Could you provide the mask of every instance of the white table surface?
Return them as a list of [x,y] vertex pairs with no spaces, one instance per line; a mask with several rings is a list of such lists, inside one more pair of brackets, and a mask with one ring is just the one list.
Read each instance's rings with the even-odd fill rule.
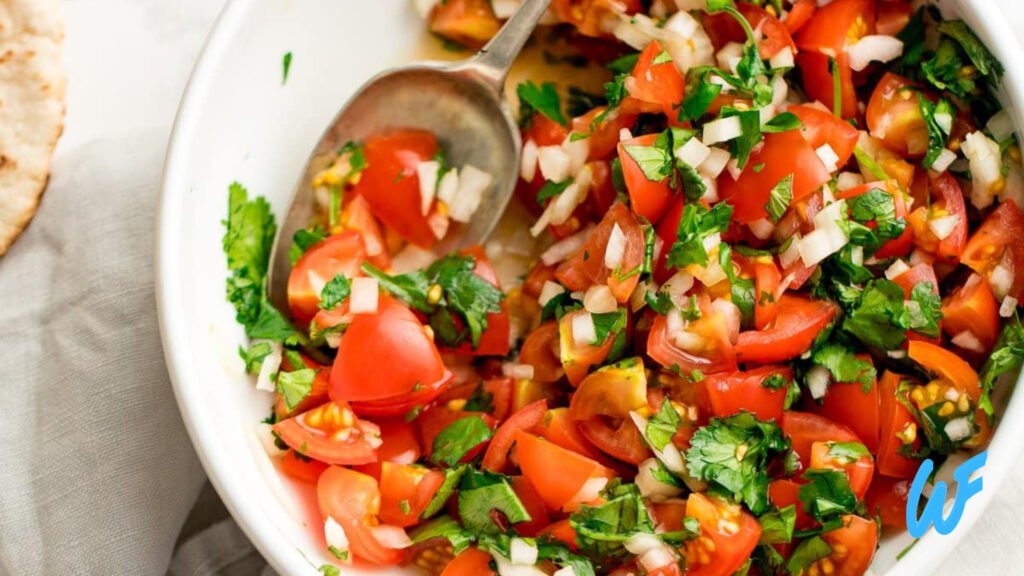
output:
[[[182,92],[194,62],[224,0],[64,0],[67,35],[65,59],[69,74],[68,117],[65,133],[57,154],[94,139],[116,139],[144,129],[163,128],[162,134],[168,134]],[[1005,482],[984,517],[951,554],[939,574],[946,576],[970,574],[1019,574],[1024,563],[1024,547],[1020,543],[1024,528],[1024,462],[1023,458]],[[1003,7],[1015,30],[1024,31],[1024,4],[1019,0],[994,0]]]

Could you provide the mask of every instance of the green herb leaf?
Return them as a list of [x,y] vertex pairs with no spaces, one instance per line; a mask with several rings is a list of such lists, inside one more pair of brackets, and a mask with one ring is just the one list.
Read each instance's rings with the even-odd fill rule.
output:
[[347,277],[343,274],[339,273],[327,283],[321,291],[319,307],[324,310],[332,310],[344,302],[350,296],[351,290],[351,283]]
[[796,115],[790,112],[784,112],[775,116],[761,127],[761,131],[765,133],[775,133],[789,131],[802,128],[802,123]]
[[437,538],[443,538],[448,540],[452,546],[456,555],[467,548],[475,539],[473,533],[464,529],[449,515],[445,514],[419,526],[412,530],[409,535],[411,541],[416,545]]
[[683,268],[691,264],[706,266],[708,262],[708,256],[703,244],[703,239],[717,232],[723,232],[728,228],[733,210],[732,206],[724,201],[713,206],[710,210],[698,204],[688,204],[684,207],[684,211],[677,230],[677,240],[672,244],[667,257],[667,265],[677,268]]
[[831,553],[832,549],[826,541],[818,535],[800,542],[794,550],[786,564],[787,571],[791,574],[800,574],[804,573],[805,569],[818,560],[828,557]]
[[654,182],[660,182],[671,176],[674,165],[672,153],[668,149],[656,146],[626,145],[622,147],[630,157],[635,161],[647,180]]
[[740,311],[742,328],[749,329],[754,324],[754,314],[756,305],[755,298],[755,285],[753,280],[741,277],[737,275],[731,256],[731,249],[728,244],[722,243],[719,248],[719,263],[730,283],[730,294],[733,302]]
[[644,432],[645,437],[650,444],[659,451],[664,450],[678,430],[682,422],[680,416],[673,407],[670,401],[666,398],[659,410],[648,422]]
[[456,488],[469,467],[465,465],[459,465],[454,467],[442,469],[445,477],[442,484],[420,516],[421,519],[427,519],[441,511],[454,493]]
[[793,174],[791,173],[778,182],[772,189],[770,193],[769,199],[765,206],[769,219],[775,223],[779,222],[788,209],[793,197]]
[[283,55],[282,62],[282,85],[287,83],[293,58],[293,54],[289,51]]
[[904,292],[900,286],[886,279],[877,279],[869,282],[862,291],[858,301],[843,320],[842,327],[844,331],[857,338],[867,345],[878,350],[893,350],[899,348],[905,340],[905,332],[910,326],[909,314],[903,304]]
[[305,366],[300,357],[297,364],[293,362],[292,366],[303,366],[300,369],[288,372],[282,371],[278,373],[276,380],[276,390],[284,399],[288,409],[292,410],[300,404],[309,394],[318,371]]
[[809,482],[800,487],[798,497],[804,508],[810,515],[823,524],[839,516],[853,512],[857,504],[857,499],[851,489],[847,475],[844,471],[827,469],[811,469],[804,472],[803,478]]
[[1019,315],[1015,312],[1012,318],[1008,319],[1003,327],[996,345],[980,371],[980,380],[982,391],[982,397],[978,404],[990,417],[993,413],[993,408],[991,402],[990,395],[998,378],[1005,373],[1011,372],[1019,368],[1024,360],[1024,327],[1021,323]]
[[714,100],[720,93],[722,89],[721,85],[710,82],[700,81],[693,90],[688,90],[686,95],[683,100],[679,115],[679,122],[695,121],[701,118],[707,111]]
[[781,509],[773,509],[761,515],[758,520],[761,525],[762,531],[759,544],[787,543],[791,541],[795,524],[796,513],[795,506],[791,504]]
[[605,492],[606,502],[598,506],[582,506],[570,515],[569,522],[576,533],[578,548],[590,556],[602,559],[620,557],[626,554],[623,543],[636,533],[654,533],[654,524],[636,484],[619,485]]
[[322,564],[317,570],[324,576],[340,576],[341,574],[340,569],[335,566],[328,564]]
[[474,534],[496,534],[501,531],[491,518],[491,510],[499,510],[511,524],[532,520],[530,515],[504,476],[487,472],[478,472],[470,468],[463,477],[458,496],[459,515],[465,528]]
[[239,354],[245,364],[246,372],[250,374],[258,374],[261,370],[264,359],[272,352],[272,345],[268,342],[262,341],[251,344],[248,349],[239,346]]
[[939,323],[943,316],[941,309],[942,303],[940,296],[935,293],[933,283],[926,281],[922,281],[915,284],[911,292],[910,301],[907,305],[909,312],[910,328],[917,332],[934,338],[939,336]]
[[1005,71],[1000,63],[962,20],[947,20],[940,23],[938,27],[939,32],[955,40],[962,48],[978,71],[984,76],[994,75],[997,79]]
[[542,207],[544,207],[547,200],[555,197],[563,193],[573,181],[571,179],[560,182],[556,182],[546,181],[543,187],[538,192],[536,198],[537,204]]
[[877,375],[875,368],[870,361],[858,358],[853,351],[838,343],[830,342],[813,350],[811,361],[815,364],[826,368],[831,375],[833,381],[843,383],[860,383],[865,393],[869,392],[875,382]]
[[311,228],[306,228],[300,229],[294,234],[292,244],[289,250],[289,258],[290,262],[293,267],[305,252],[311,247],[321,241],[326,237],[326,232],[318,225]]
[[528,118],[536,111],[563,126],[568,125],[568,121],[561,111],[561,101],[554,83],[546,82],[538,86],[531,81],[527,81],[518,85],[517,92],[520,102],[520,118]]
[[866,457],[870,458],[871,454],[863,443],[856,442],[831,442],[827,444],[829,448],[828,455],[831,459],[836,460],[843,464],[851,463]]
[[450,467],[456,465],[470,451],[492,437],[492,431],[480,416],[474,415],[457,420],[442,430],[433,440],[433,449],[429,460],[436,465],[444,464]]

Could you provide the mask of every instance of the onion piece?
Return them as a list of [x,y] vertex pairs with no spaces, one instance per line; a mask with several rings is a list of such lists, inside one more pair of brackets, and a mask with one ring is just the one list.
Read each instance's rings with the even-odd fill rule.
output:
[[492,175],[472,165],[465,165],[461,171],[458,191],[455,198],[449,205],[449,218],[458,222],[467,223],[478,208],[485,193],[493,183]]
[[957,158],[956,153],[946,148],[944,148],[931,164],[930,169],[940,173],[945,172]]
[[550,281],[545,281],[543,285],[537,302],[543,307],[553,298],[565,292],[565,288],[560,284]]
[[639,556],[638,561],[646,573],[652,573],[661,568],[675,563],[679,560],[667,545],[662,547],[651,549]]
[[753,235],[759,239],[764,240],[770,239],[775,230],[775,224],[766,218],[763,218],[756,221],[749,223],[748,227]]
[[708,155],[702,163],[699,169],[700,173],[711,178],[717,178],[725,169],[731,158],[730,153],[726,150],[720,148],[710,147]]
[[684,144],[678,147],[674,152],[675,157],[680,161],[695,169],[699,169],[700,165],[711,155],[711,149],[705,145],[696,137],[692,137]]
[[[349,541],[341,525],[335,520],[331,516],[327,516],[324,525],[324,532],[326,544],[340,552],[349,552]],[[351,553],[341,559],[346,563],[351,563]]]
[[769,59],[770,69],[785,69],[795,67],[793,50],[790,47],[786,46]]
[[1012,288],[1014,281],[1014,272],[1002,263],[995,266],[989,274],[988,280],[994,294],[1000,299],[1005,298],[1009,293]]
[[588,312],[584,312],[573,317],[571,327],[574,342],[578,345],[592,345],[596,339],[596,329],[592,315]]
[[986,127],[996,141],[1003,141],[1013,136],[1015,132],[1014,123],[1012,116],[1009,110],[1004,108],[992,116],[986,125]]
[[570,174],[575,175],[581,170],[588,160],[590,149],[590,140],[586,138],[573,141],[571,135],[566,137],[561,146],[566,152],[570,160]]
[[553,182],[562,182],[569,178],[571,173],[572,160],[568,153],[560,146],[544,146],[538,148],[538,159],[541,175],[547,180]]
[[797,259],[801,257],[799,246],[801,238],[800,234],[795,234],[792,236],[788,247],[779,254],[779,260],[783,269],[788,268],[795,263]]
[[845,191],[860,186],[864,184],[864,180],[863,176],[857,173],[849,172],[840,172],[837,177],[837,191]]
[[[637,474],[634,480],[642,495],[643,496],[650,499],[655,502],[663,501],[680,495],[683,491],[679,487],[662,482],[654,476],[653,471],[661,466],[657,459],[651,458],[640,464]],[[637,552],[629,550],[635,554],[639,553],[643,551]],[[627,541],[627,549],[629,549],[629,545]]]
[[523,180],[527,182],[533,181],[536,175],[538,167],[538,146],[532,139],[528,139],[523,146],[520,170],[520,175]]
[[[663,450],[659,450],[652,446],[647,442],[653,453],[665,466],[671,472],[678,475],[687,475],[685,463],[679,450],[671,443],[666,444]],[[630,417],[642,436],[647,440],[646,431],[648,420],[637,412],[631,410]]]
[[595,285],[588,288],[585,293],[583,300],[585,309],[592,314],[601,314],[615,312],[618,308],[618,303],[610,289],[607,285]]
[[739,117],[733,116],[719,119],[706,123],[703,128],[703,136],[702,140],[704,144],[710,145],[731,140],[741,136],[743,132],[742,126]]
[[961,148],[968,160],[972,178],[971,195],[971,202],[977,209],[983,209],[991,205],[997,185],[1002,179],[1002,165],[1000,148],[998,144],[978,130],[966,135]]
[[985,353],[985,347],[975,334],[970,331],[965,331],[957,334],[951,338],[951,343],[963,349],[979,353]]
[[588,227],[551,245],[541,256],[542,261],[546,266],[551,266],[560,262],[573,255],[581,249],[585,244],[593,228],[589,226]]
[[436,191],[436,198],[446,204],[450,204],[458,192],[459,186],[459,175],[457,169],[452,168],[445,173],[438,184]]
[[944,240],[950,236],[960,221],[960,216],[956,214],[949,214],[949,215],[929,220],[928,227],[939,240]]
[[826,143],[816,149],[816,154],[830,173],[837,171],[839,158],[833,149],[829,144]]
[[847,48],[850,67],[855,71],[863,71],[871,61],[888,62],[903,54],[903,42],[893,36],[881,35],[869,35],[863,37],[857,42]]
[[272,392],[276,391],[276,387],[271,378],[279,371],[282,360],[283,348],[281,342],[275,341],[267,341],[271,347],[271,351],[263,360],[256,384],[256,390]]
[[944,427],[944,431],[949,439],[953,442],[964,440],[971,436],[973,429],[967,417],[959,417],[947,422]]
[[[635,555],[641,555],[650,550],[664,547],[665,545],[659,537],[654,534],[638,532],[628,538],[623,544],[627,551]],[[650,463],[656,466],[657,462],[653,459],[649,459],[640,466]]]
[[377,278],[367,277],[357,277],[351,280],[351,289],[349,301],[349,311],[354,314],[369,314],[376,313],[378,309],[379,299],[379,284]]
[[897,259],[885,270],[884,274],[887,279],[892,280],[906,272],[910,268],[902,259]]
[[510,542],[509,551],[510,556],[509,559],[513,564],[529,566],[533,566],[537,563],[538,555],[538,550],[537,546],[532,544],[521,538],[512,538]]
[[438,178],[437,178],[440,167],[440,163],[435,160],[418,162],[416,169],[419,183],[419,187],[421,198],[421,212],[424,216],[428,214],[437,191]]
[[368,527],[372,535],[377,542],[383,546],[390,549],[402,549],[410,547],[413,544],[404,529],[396,526],[382,524],[375,526]]
[[508,20],[522,4],[522,0],[492,0],[491,5],[494,16],[500,20]]
[[609,237],[604,256],[604,263],[606,268],[613,270],[621,266],[624,258],[624,254],[626,246],[626,237],[617,223],[615,223]]
[[824,397],[831,381],[831,377],[827,368],[819,365],[815,365],[806,373],[806,382],[808,390],[813,399],[817,400]]
[[1008,318],[1012,316],[1018,305],[1018,299],[1012,296],[1008,296],[1003,299],[999,310],[999,314],[1001,317]]

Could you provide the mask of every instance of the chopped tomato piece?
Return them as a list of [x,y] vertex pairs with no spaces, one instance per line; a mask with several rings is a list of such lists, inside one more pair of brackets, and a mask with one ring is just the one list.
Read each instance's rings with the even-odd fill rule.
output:
[[[718,374],[706,376],[705,383],[715,417],[723,417],[735,414],[741,410],[752,412],[761,420],[777,420],[781,418],[789,384],[792,379],[792,369],[787,366],[764,366],[748,371],[742,371],[731,374]],[[773,389],[765,386],[767,380],[776,375],[780,376],[786,383]]]
[[381,466],[380,489],[382,494],[381,499],[380,519],[385,523],[403,527],[413,526],[420,521],[420,516],[427,507],[441,486],[445,477],[443,473],[420,466],[385,462]]
[[524,506],[530,516],[531,520],[517,523],[513,525],[516,531],[523,536],[534,537],[543,529],[548,526],[550,521],[548,511],[544,502],[530,480],[524,476],[513,476],[511,482],[513,490]]
[[832,550],[831,554],[827,558],[819,560],[815,564],[822,564],[825,560],[829,560],[835,568],[834,576],[859,576],[867,572],[870,566],[878,544],[878,529],[874,521],[851,515],[842,516],[842,527],[822,534],[822,538],[828,543]]
[[290,272],[287,291],[289,307],[295,320],[301,325],[308,324],[320,310],[320,293],[325,285],[337,275],[342,274],[350,279],[361,274],[360,269],[367,255],[362,238],[358,232],[346,231],[328,237],[308,249],[296,263]]
[[607,462],[602,461],[603,456],[598,451],[580,432],[571,418],[568,407],[561,407],[546,411],[542,421],[531,431],[541,437],[555,444],[608,466]]
[[399,564],[405,557],[405,550],[389,548],[379,542],[370,528],[376,525],[381,503],[381,493],[376,480],[369,476],[342,467],[332,466],[321,474],[317,484],[317,495],[320,511],[323,516],[332,518],[342,527],[349,542],[351,552],[357,557],[369,562],[382,565],[390,565]]
[[[859,382],[831,382],[820,404],[813,401],[808,402],[810,410],[842,425],[849,427],[863,442],[872,453],[876,453],[878,446],[880,400],[877,381],[873,379],[867,389]],[[871,357],[865,354],[858,355],[858,359],[871,363]]]
[[462,45],[472,48],[481,48],[492,38],[496,35],[501,26],[501,22],[495,16],[490,3],[486,0],[449,0],[435,5],[430,17],[430,30],[436,34]]
[[824,417],[804,412],[786,411],[781,420],[781,427],[784,434],[791,439],[794,452],[798,455],[801,464],[805,469],[810,466],[812,457],[812,445],[817,442],[862,442],[848,427],[835,423]]
[[545,384],[554,382],[560,379],[564,373],[560,358],[559,327],[556,322],[552,321],[539,326],[533,330],[524,342],[520,351],[519,362],[532,366],[534,370],[533,380],[539,383]]
[[573,328],[573,319],[588,312],[578,310],[564,315],[559,322],[560,352],[562,366],[571,384],[578,385],[582,382],[593,366],[600,365],[608,357],[614,340],[614,334],[609,334],[602,343],[579,342],[574,335]]
[[904,449],[915,450],[920,443],[916,421],[904,403],[910,400],[898,397],[898,389],[901,379],[900,375],[886,370],[879,382],[880,404],[880,418],[879,445],[877,455],[877,467],[880,475],[898,478],[913,478],[921,461],[912,459],[901,453]]
[[490,567],[493,559],[490,554],[474,547],[470,547],[460,553],[445,566],[440,576],[497,576],[497,573]]
[[[611,479],[615,474],[595,461],[528,433],[518,431],[516,437],[518,462],[524,474],[534,486],[549,510],[560,510],[582,502],[579,498],[589,496],[584,489],[590,480],[595,480],[603,486],[602,479]],[[557,474],[551,474],[554,465],[557,465]]]
[[943,320],[942,328],[951,337],[966,333],[972,334],[979,342],[983,349],[970,351],[983,354],[992,350],[998,337],[999,332],[1000,318],[998,313],[999,305],[987,280],[978,274],[972,274],[962,287],[958,289],[945,299],[942,309]]
[[869,454],[853,460],[848,460],[832,455],[833,442],[814,442],[811,446],[811,456],[809,469],[830,469],[844,471],[848,478],[851,489],[859,501],[863,499],[866,494],[874,473],[874,462]]
[[683,348],[678,345],[678,338],[669,332],[667,317],[658,315],[655,319],[647,340],[647,352],[650,357],[665,368],[688,375],[696,369],[705,374],[734,371],[737,366],[736,354],[729,334],[728,323],[722,311],[711,309],[707,296],[698,299],[701,316],[683,328],[687,336],[686,341],[688,348]]
[[514,414],[501,424],[487,447],[482,463],[482,468],[496,472],[501,472],[506,468],[508,455],[515,441],[516,433],[521,430],[530,430],[541,422],[547,409],[547,400],[539,400],[525,407]]
[[1013,201],[1003,201],[989,214],[964,248],[961,259],[962,263],[989,279],[998,296],[1003,297],[1003,289],[998,289],[992,274],[999,266],[1009,275],[1010,282],[999,281],[999,286],[1006,284],[1008,295],[1024,301],[1024,246],[1020,243],[1024,235],[1024,215]]
[[836,306],[828,301],[811,300],[801,296],[786,294],[779,298],[778,315],[773,326],[763,330],[741,332],[736,348],[737,360],[741,362],[769,363],[783,362],[800,355],[809,349],[817,336],[832,320],[836,313]]
[[[593,285],[607,284],[618,302],[626,303],[639,282],[640,268],[643,262],[646,243],[643,230],[632,210],[620,203],[615,203],[590,235],[585,245],[574,255],[559,266],[555,275],[565,286],[574,291],[582,291]],[[609,239],[617,226],[624,238],[624,248],[621,262],[612,270],[607,267],[605,255],[608,250]]]
[[280,461],[281,471],[286,475],[302,482],[315,484],[319,478],[320,474],[329,467],[329,465],[309,457],[304,456],[293,450],[288,450]]
[[622,166],[623,177],[629,194],[631,207],[635,212],[652,222],[657,222],[667,208],[672,196],[672,192],[668,182],[668,177],[659,181],[652,181],[648,179],[630,151],[634,147],[642,148],[652,146],[659,135],[649,134],[622,141],[618,145],[618,156]]
[[329,464],[348,465],[369,463],[378,459],[371,436],[377,433],[375,425],[360,422],[348,405],[329,402],[318,407],[273,425],[273,431],[290,447],[303,455]]
[[[320,365],[308,357],[300,353],[306,368],[313,369],[317,371],[310,391],[294,408],[290,409],[284,396],[279,393],[275,393],[275,399],[274,408],[275,418],[279,421],[314,408],[329,401],[328,394],[331,367]],[[288,372],[297,369],[292,366],[287,357],[283,357],[281,367]]]
[[[501,312],[487,314],[487,328],[481,335],[478,346],[474,348],[471,342],[466,342],[452,351],[461,354],[470,354],[480,356],[507,356],[510,345],[510,322],[506,301],[501,301]],[[483,248],[479,244],[461,251],[462,256],[472,256],[475,261],[474,274],[496,287],[500,289],[499,280]]]
[[866,507],[868,515],[874,517],[878,515],[881,519],[882,526],[894,527],[902,530],[906,530],[906,511],[911,482],[907,480],[896,479],[879,476],[874,479],[868,491],[866,498]]
[[630,96],[641,101],[659,105],[667,116],[673,116],[678,114],[677,109],[682,101],[685,83],[676,65],[670,60],[657,64],[653,63],[665,51],[657,40],[650,43],[641,53],[636,65],[632,72],[633,81],[629,92]]
[[876,86],[867,106],[866,121],[871,135],[881,140],[892,150],[906,157],[921,157],[927,152],[929,141],[928,127],[921,109],[920,98],[924,93],[920,86],[905,78],[892,73],[887,73]]
[[700,524],[701,537],[686,542],[682,551],[687,561],[687,576],[729,576],[738,570],[751,555],[761,535],[761,528],[757,520],[739,506],[714,497],[709,497],[699,493],[693,493],[687,498],[686,515],[696,519]]

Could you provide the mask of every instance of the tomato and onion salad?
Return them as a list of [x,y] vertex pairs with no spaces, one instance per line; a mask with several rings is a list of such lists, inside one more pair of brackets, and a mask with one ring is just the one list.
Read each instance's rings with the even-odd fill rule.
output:
[[[399,128],[344,145],[312,180],[318,213],[292,240],[287,311],[270,306],[264,288],[275,224],[267,202],[232,184],[224,247],[229,260],[228,298],[252,343],[239,351],[258,388],[273,393],[274,410],[257,431],[282,473],[315,492],[324,543],[335,563],[412,564],[435,574],[520,576],[802,574],[863,575],[872,563],[880,532],[904,530],[908,486],[923,459],[983,448],[991,435],[997,378],[1019,366],[1024,346],[1017,305],[1024,294],[1024,171],[1009,116],[992,96],[1003,68],[965,24],[898,0],[701,1],[689,11],[631,1],[555,0],[549,18],[566,40],[568,55],[548,60],[608,69],[603,96],[530,80],[517,87],[524,147],[516,197],[532,220],[517,223],[520,242],[502,240],[445,255],[431,253],[470,221],[494,178],[476,166],[452,164],[435,134]],[[429,8],[429,28],[451,42],[479,48],[497,31],[508,7],[482,0],[447,0]]]

